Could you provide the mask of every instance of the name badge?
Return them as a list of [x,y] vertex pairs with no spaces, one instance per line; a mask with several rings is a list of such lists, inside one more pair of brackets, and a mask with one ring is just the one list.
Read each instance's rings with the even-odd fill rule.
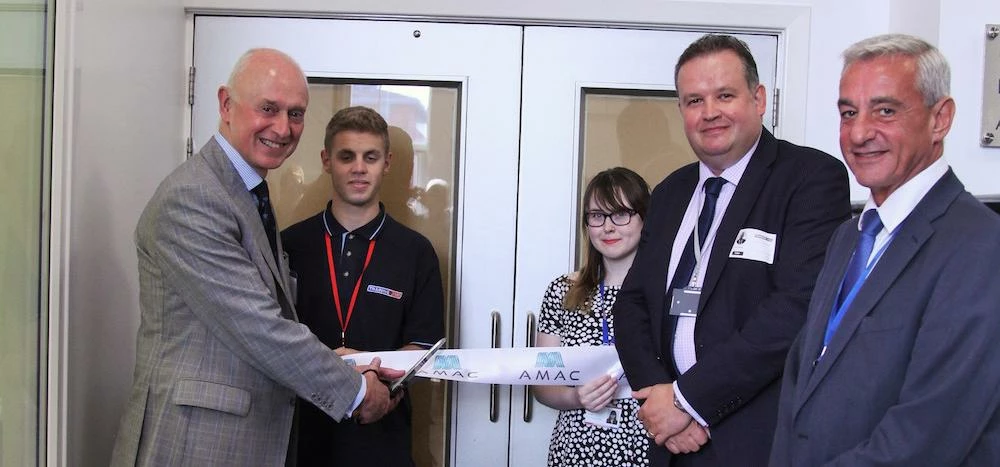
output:
[[669,315],[673,316],[690,317],[697,317],[700,298],[700,287],[686,287],[673,289],[670,306]]
[[367,292],[372,293],[383,295],[397,300],[401,299],[403,294],[398,291],[384,287],[375,285],[367,285]]
[[747,228],[741,230],[737,236],[728,258],[736,258],[764,262],[768,264],[773,264],[776,242],[776,234],[766,232],[758,229]]
[[584,422],[593,425],[608,429],[619,429],[622,421],[622,409],[608,406],[596,412],[584,411]]

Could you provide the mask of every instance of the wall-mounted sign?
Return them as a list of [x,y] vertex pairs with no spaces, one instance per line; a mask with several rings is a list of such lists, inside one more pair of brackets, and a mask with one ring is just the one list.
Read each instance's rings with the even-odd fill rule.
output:
[[984,147],[993,147],[1000,148],[1000,24],[986,25],[985,46],[984,87],[982,113],[982,130],[980,134],[980,144]]

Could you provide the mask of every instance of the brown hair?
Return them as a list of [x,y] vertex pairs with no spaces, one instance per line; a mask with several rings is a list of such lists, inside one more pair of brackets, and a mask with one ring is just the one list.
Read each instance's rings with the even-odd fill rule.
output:
[[384,142],[384,152],[389,153],[389,141],[388,126],[384,118],[371,108],[360,106],[354,106],[342,109],[335,113],[326,126],[324,141],[324,147],[328,153],[332,150],[332,143],[336,134],[345,131],[353,131],[373,134],[381,137]]
[[[585,189],[581,211],[581,227],[587,230],[586,211],[592,199],[612,212],[632,209],[644,220],[649,202],[650,190],[645,180],[632,170],[622,167],[615,167],[601,172],[594,176]],[[572,281],[563,304],[566,309],[589,313],[594,292],[604,277],[604,272],[602,267],[603,257],[588,239],[586,258],[578,277]]]

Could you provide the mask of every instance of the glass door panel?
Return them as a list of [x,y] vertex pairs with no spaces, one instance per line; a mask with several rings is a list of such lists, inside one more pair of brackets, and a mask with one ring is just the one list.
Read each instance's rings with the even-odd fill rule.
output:
[[695,156],[684,134],[683,121],[678,108],[676,92],[624,89],[584,88],[582,99],[583,108],[582,115],[581,185],[585,185],[595,174],[610,167],[623,166],[638,172],[652,188],[667,175],[678,168],[696,160]]
[[29,0],[18,2],[6,2],[0,10],[0,42],[6,45],[0,56],[0,95],[4,96],[6,110],[0,117],[0,124],[6,136],[0,144],[0,214],[0,324],[0,463],[0,467],[38,465],[45,461],[43,446],[45,440],[44,409],[47,339],[45,318],[47,282],[47,250],[41,249],[48,241],[49,169],[51,158],[46,142],[50,140],[47,111],[50,89],[46,81],[48,61],[46,45],[51,34],[48,11],[54,10],[48,0]]
[[[380,198],[390,216],[427,237],[438,255],[446,297],[451,296],[454,261],[454,192],[457,167],[459,90],[457,83],[359,84],[323,78],[310,78],[310,103],[300,144],[294,154],[279,168],[268,173],[268,184],[272,187],[275,210],[280,230],[324,210],[331,197],[332,187],[329,175],[323,171],[320,155],[324,142],[326,124],[335,112],[345,107],[360,105],[375,109],[386,119],[389,126],[391,165],[381,187]],[[442,466],[447,458],[446,434],[448,423],[448,386],[442,382],[419,378],[409,387],[412,403],[413,458],[418,466]],[[452,329],[453,311],[450,301],[445,303],[446,329]],[[448,341],[455,340],[452,332],[447,332]]]
[[[581,206],[584,189],[591,178],[599,172],[611,167],[622,166],[633,170],[645,179],[651,189],[670,173],[687,164],[697,160],[685,136],[676,92],[626,89],[585,88],[582,92],[582,124],[581,173],[576,193],[577,207]],[[587,244],[586,232],[582,229],[577,229],[576,241],[578,246],[576,268],[581,267]]]

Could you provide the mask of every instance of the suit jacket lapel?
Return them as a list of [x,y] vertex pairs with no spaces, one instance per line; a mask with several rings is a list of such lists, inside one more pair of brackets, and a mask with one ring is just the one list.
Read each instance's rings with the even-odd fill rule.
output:
[[699,316],[717,284],[725,267],[729,253],[739,231],[745,224],[771,171],[771,166],[776,158],[777,149],[776,140],[766,129],[762,129],[760,140],[734,193],[717,230],[705,277],[702,283],[701,299],[699,303]]
[[[253,257],[253,261],[263,274],[271,274],[276,285],[275,292],[291,305],[292,302],[284,277],[270,252],[270,246],[257,209],[256,202],[252,194],[248,191],[244,182],[235,169],[228,157],[213,137],[201,152],[209,166],[218,176],[224,188],[229,193],[229,197],[235,205],[237,214],[244,218],[244,224],[250,226],[250,233],[256,247],[255,251],[250,252]],[[291,314],[291,319],[295,317],[294,307],[285,307]],[[278,242],[278,255],[282,254],[282,249],[279,237]]]
[[[932,222],[945,213],[948,207],[964,188],[950,169],[945,176],[936,183],[898,228],[897,232],[846,312],[823,357],[807,378],[807,383],[800,398],[800,407],[806,402],[817,386],[828,373],[856,332],[864,317],[872,313],[879,300],[896,281],[934,232]],[[850,241],[843,242],[838,248],[842,264],[839,268],[839,273],[824,285],[824,296],[817,305],[825,308],[817,308],[819,316],[814,324],[821,345],[822,338],[833,303],[856,240],[859,234],[855,233],[847,237]]]

